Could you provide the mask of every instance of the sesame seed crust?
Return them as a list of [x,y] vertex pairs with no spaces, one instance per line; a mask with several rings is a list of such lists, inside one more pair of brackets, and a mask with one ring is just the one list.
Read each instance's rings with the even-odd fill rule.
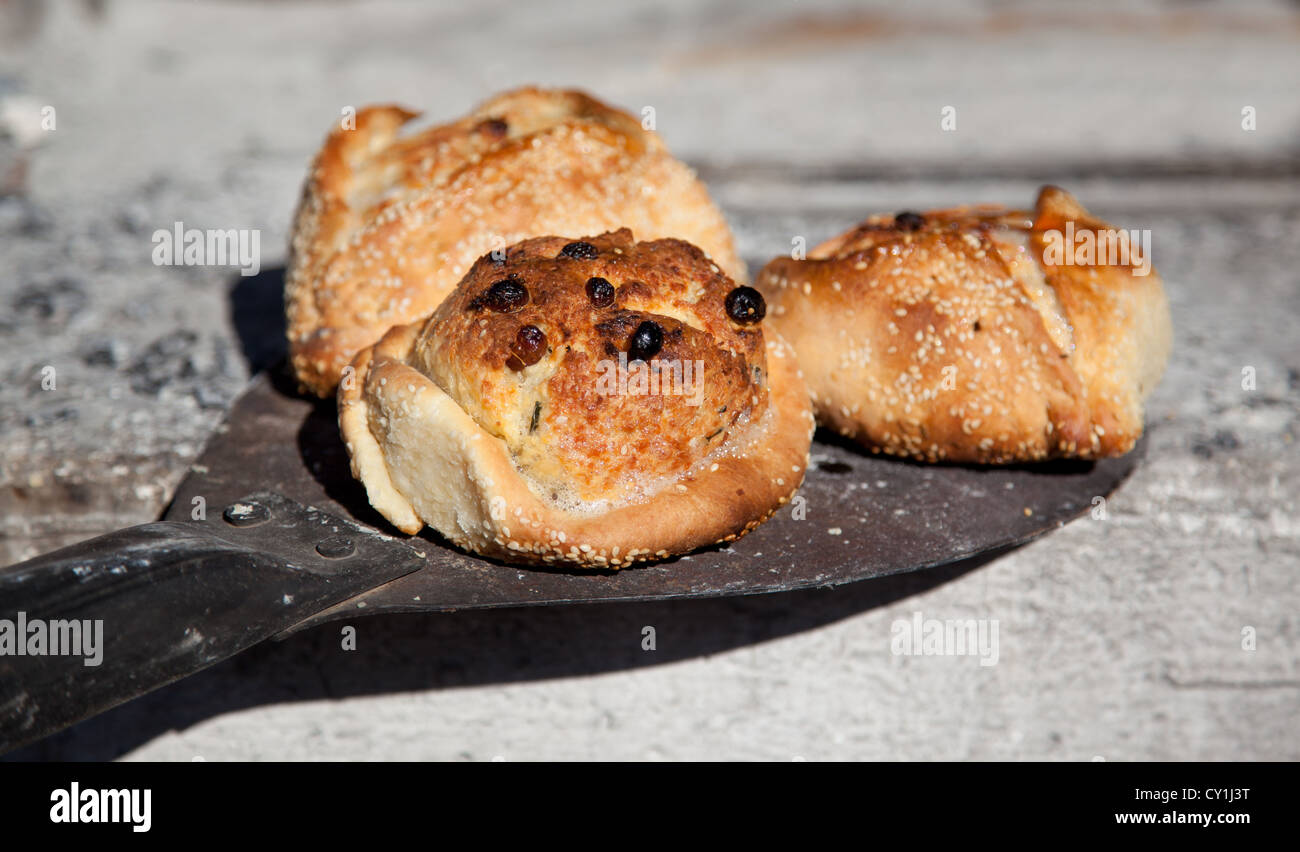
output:
[[[511,562],[613,569],[737,539],[761,524],[792,497],[806,471],[814,418],[791,347],[760,325],[732,323],[723,304],[734,283],[697,248],[677,239],[637,243],[623,230],[580,240],[595,249],[594,258],[560,256],[570,238],[544,237],[511,246],[502,265],[485,257],[428,320],[396,327],[353,360],[356,378],[338,387],[340,425],[351,456],[353,474],[364,483],[372,505],[400,529],[413,535],[427,524],[466,549]],[[622,332],[646,320],[665,326],[664,356],[704,361],[703,392],[694,411],[679,397],[637,394],[599,402],[592,397],[590,361],[624,338]],[[551,351],[534,364],[515,371],[506,353],[520,323],[544,329]],[[477,301],[492,281],[513,274],[529,291],[529,302],[518,311],[494,312]],[[593,275],[605,278],[618,290],[614,305],[591,307],[584,285]]]
[[403,136],[399,131],[419,114],[394,105],[365,107],[355,115],[355,129],[335,128],[316,157],[308,175],[293,225],[286,282],[286,312],[291,363],[302,387],[320,396],[331,394],[351,356],[392,327],[429,315],[477,258],[525,238],[556,233],[597,233],[628,225],[644,238],[681,237],[703,248],[726,273],[741,281],[746,275],[725,220],[693,172],[671,156],[655,132],[644,130],[636,118],[577,91],[525,88],[497,95],[460,120]]
[[1044,186],[1033,212],[976,206],[909,215],[903,228],[890,216],[876,216],[809,252],[806,260],[775,258],[760,273],[755,284],[768,300],[770,322],[796,349],[820,423],[876,452],[934,462],[1003,464],[1063,457],[1094,458],[1121,455],[1130,450],[1143,431],[1143,401],[1161,378],[1173,335],[1167,302],[1158,273],[1139,277],[1123,265],[1055,265],[1046,261],[1047,232],[1073,224],[1076,231],[1110,229],[1063,190]]

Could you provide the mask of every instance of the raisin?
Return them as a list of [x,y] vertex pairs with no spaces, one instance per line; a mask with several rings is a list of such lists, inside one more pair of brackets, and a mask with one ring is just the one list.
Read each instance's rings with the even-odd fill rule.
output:
[[760,292],[752,287],[740,286],[731,291],[726,298],[725,305],[728,316],[735,322],[743,324],[752,324],[760,321],[764,318],[766,310],[765,302]]
[[899,212],[895,217],[894,223],[897,228],[909,231],[915,231],[921,229],[925,224],[925,218],[921,215],[917,213],[909,211]]
[[[525,325],[519,329],[511,348],[513,358],[506,362],[514,369],[519,370],[537,363],[547,353],[547,341],[546,336],[542,330],[532,325]],[[519,366],[514,366],[517,360]]]
[[469,307],[474,310],[485,306],[495,311],[505,313],[511,313],[522,309],[530,300],[529,292],[523,283],[513,278],[506,278],[494,282],[487,291],[470,302]]
[[508,133],[509,128],[507,122],[499,118],[494,118],[483,121],[478,125],[478,129],[487,135],[497,138],[504,138]]
[[598,308],[604,308],[613,304],[615,296],[615,290],[609,281],[601,277],[591,277],[586,284],[586,293],[592,305]]
[[592,244],[582,241],[575,241],[564,246],[560,252],[560,256],[577,259],[595,259],[598,254],[598,250]]
[[629,343],[628,352],[629,361],[648,361],[661,351],[663,343],[663,329],[659,324],[652,321],[645,321],[640,324],[633,333]]

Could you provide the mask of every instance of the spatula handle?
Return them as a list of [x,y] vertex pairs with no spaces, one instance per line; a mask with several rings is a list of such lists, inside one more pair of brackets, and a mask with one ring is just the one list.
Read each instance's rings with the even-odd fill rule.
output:
[[0,752],[12,749],[226,659],[332,605],[418,568],[423,562],[412,548],[270,494],[247,500],[268,515],[250,529],[223,522],[159,522],[121,530],[0,570]]

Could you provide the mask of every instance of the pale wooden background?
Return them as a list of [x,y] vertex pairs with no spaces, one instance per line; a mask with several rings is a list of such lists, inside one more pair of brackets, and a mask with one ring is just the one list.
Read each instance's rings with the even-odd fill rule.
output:
[[[1300,411],[1300,239],[1300,13],[1288,3],[959,4],[599,2],[571,4],[128,3],[0,5],[0,167],[9,175],[0,207],[0,563],[156,516],[232,397],[279,350],[277,277],[286,229],[307,159],[343,106],[392,99],[449,118],[496,89],[527,82],[580,86],[635,111],[653,106],[659,130],[676,153],[697,166],[731,219],[752,268],[804,235],[811,245],[871,212],[973,201],[1028,203],[1040,182],[1058,182],[1121,226],[1150,228],[1172,303],[1178,343],[1167,376],[1152,401],[1150,456],[1099,521],[1084,520],[975,570],[756,599],[360,620],[360,651],[346,656],[329,627],[256,651],[29,748],[17,756],[162,759],[963,758],[1095,759],[1300,758],[1300,627],[1297,415]],[[192,227],[261,228],[267,274],[250,282],[222,269],[154,268],[149,234],[180,220]],[[998,618],[1002,662],[890,656],[890,623],[917,610],[935,618]],[[57,108],[57,130],[30,134],[27,116],[47,103]],[[640,628],[657,626],[659,651],[640,651]],[[957,107],[957,132],[940,131],[940,109]],[[57,391],[39,390],[41,368],[57,367]],[[1257,651],[1241,649],[1242,627],[1257,629]],[[1241,129],[1242,107],[1256,107],[1257,130]],[[1255,367],[1257,390],[1241,390],[1244,366]]]

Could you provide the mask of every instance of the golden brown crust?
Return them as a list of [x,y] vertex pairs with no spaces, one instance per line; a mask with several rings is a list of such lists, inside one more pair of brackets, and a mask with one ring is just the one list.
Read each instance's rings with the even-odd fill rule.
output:
[[926,212],[920,219],[877,216],[814,249],[805,260],[775,258],[759,274],[756,285],[769,300],[771,323],[796,348],[820,422],[876,451],[931,461],[1006,463],[1058,457],[1103,457],[1126,453],[1142,434],[1142,403],[1162,373],[1172,336],[1167,304],[1158,273],[1141,276],[1123,264],[1064,265],[1045,250],[1051,232],[1072,221],[1076,233],[1110,228],[1061,189],[1045,187],[1033,213],[986,207]]
[[[663,476],[674,476],[726,441],[731,430],[763,415],[766,405],[762,325],[739,325],[728,318],[723,303],[736,285],[696,247],[676,239],[636,243],[627,229],[581,241],[557,237],[531,239],[510,248],[501,263],[482,258],[440,307],[421,333],[413,363],[444,389],[486,430],[505,441],[517,463],[543,488],[565,489],[570,500],[624,500]],[[628,350],[639,325],[653,322],[663,336],[650,370]],[[508,281],[527,295],[527,303],[509,312],[495,311],[484,304],[495,282]],[[521,328],[540,331],[548,351],[535,363],[524,367],[513,352]],[[586,286],[594,278],[614,291],[609,305],[594,305]],[[593,257],[569,257],[562,252],[572,242]],[[632,392],[618,392],[621,372]]]
[[[573,563],[585,567],[617,567],[735,539],[760,524],[791,497],[804,476],[813,425],[807,392],[790,349],[779,338],[765,340],[761,324],[732,321],[723,304],[735,285],[699,250],[677,239],[636,243],[623,231],[583,239],[595,257],[568,257],[562,251],[572,240],[547,236],[512,246],[501,265],[484,258],[427,321],[395,328],[352,362],[357,372],[339,388],[340,422],[356,476],[364,482],[373,505],[403,531],[416,533],[426,522],[460,546],[512,561]],[[660,384],[658,393],[598,386],[601,361],[618,363],[633,328],[648,321],[664,329],[662,349],[639,368],[664,372],[684,360],[703,362],[698,395],[682,393],[683,384]],[[532,364],[509,366],[513,342],[524,325],[543,329],[547,352]],[[494,282],[509,280],[527,288],[528,302],[515,310],[498,310],[483,303]],[[593,306],[585,285],[592,276],[607,280],[617,291],[610,305]]]
[[727,274],[742,280],[745,274],[725,221],[694,174],[669,154],[655,133],[644,130],[635,118],[578,92],[527,88],[499,95],[458,121],[402,137],[398,131],[417,114],[394,106],[367,107],[357,113],[354,130],[337,128],[328,137],[309,174],[294,224],[286,283],[286,306],[291,360],[301,384],[323,397],[334,389],[343,366],[361,347],[377,340],[389,327],[423,317],[436,307],[477,258],[524,238],[551,233],[594,233],[627,225],[646,238],[677,236],[703,247]]

